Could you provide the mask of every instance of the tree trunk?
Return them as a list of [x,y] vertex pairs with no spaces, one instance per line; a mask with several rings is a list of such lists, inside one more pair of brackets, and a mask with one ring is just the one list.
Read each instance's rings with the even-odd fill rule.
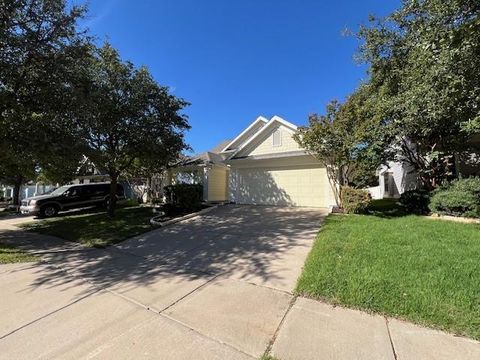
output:
[[118,176],[116,175],[110,175],[111,182],[110,185],[110,192],[108,204],[108,216],[112,218],[114,217],[115,213],[115,209],[117,197],[116,194],[117,194],[117,190]]
[[12,199],[13,205],[18,207],[20,204],[20,192],[23,181],[23,179],[22,177],[18,177],[15,182],[14,184],[13,193]]

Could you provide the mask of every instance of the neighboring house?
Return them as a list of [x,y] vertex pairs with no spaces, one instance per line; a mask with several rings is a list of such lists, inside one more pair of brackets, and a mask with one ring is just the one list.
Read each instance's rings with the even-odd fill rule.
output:
[[[393,198],[399,198],[402,193],[406,191],[416,189],[419,183],[414,167],[405,161],[392,161],[385,165],[381,165],[377,170],[378,180],[379,186],[367,188],[374,199]],[[480,176],[480,154],[473,152],[464,154],[462,156],[456,155],[454,156],[456,176],[459,177]],[[480,135],[472,138],[469,142],[473,149],[480,149]]]
[[[77,170],[77,174],[75,178],[71,180],[68,184],[85,184],[92,183],[109,182],[110,180],[109,176],[106,171],[94,165],[85,155]],[[46,184],[42,182],[35,182],[31,181],[21,186],[19,196],[21,200],[30,197],[45,194],[64,184]],[[133,198],[137,195],[128,182],[121,181],[125,191],[125,196],[128,198]],[[6,185],[0,185],[0,193],[3,193],[6,198],[12,198],[14,190],[12,186]]]
[[[27,183],[21,186],[19,196],[21,200],[25,198],[44,194],[56,188],[54,185],[45,184],[38,182],[36,183],[32,182]],[[14,190],[12,186],[4,185],[0,185],[0,195],[3,194],[7,198],[12,198],[13,196]]]
[[289,206],[328,207],[335,205],[335,201],[332,189],[327,177],[326,170],[314,157],[309,154],[295,142],[292,136],[298,127],[276,115],[269,120],[260,116],[234,139],[220,148],[184,160],[168,171],[167,183],[201,183],[204,187],[204,201],[219,202],[227,201],[240,204],[277,205]]
[[107,174],[106,170],[101,168],[97,166],[85,156],[83,156],[83,159],[80,164],[77,170],[77,177],[70,182],[72,184],[84,184],[100,182],[106,182],[110,181],[109,175]]
[[381,165],[377,170],[378,182],[378,186],[368,188],[368,190],[372,196],[373,199],[394,198],[398,198],[404,192],[408,190],[412,190],[416,188],[418,184],[417,177],[413,167],[405,162],[392,162],[394,161],[388,163],[388,165]]

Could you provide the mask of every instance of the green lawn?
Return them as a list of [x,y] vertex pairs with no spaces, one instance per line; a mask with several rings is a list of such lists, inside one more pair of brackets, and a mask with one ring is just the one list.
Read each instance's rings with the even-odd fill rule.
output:
[[419,216],[402,216],[388,205],[385,213],[380,206],[374,215],[330,215],[319,233],[313,248],[306,261],[304,270],[298,282],[296,291],[302,295],[349,307],[362,309],[401,318],[425,325],[480,339],[480,225],[433,220]]
[[0,264],[16,263],[25,262],[30,262],[38,260],[36,257],[18,249],[10,245],[0,243]]
[[143,207],[125,207],[116,209],[115,219],[109,219],[105,213],[82,213],[40,220],[22,225],[24,229],[38,233],[56,236],[69,241],[79,242],[88,246],[101,247],[120,242],[130,237],[143,233],[152,229],[149,220],[154,215],[151,208]]

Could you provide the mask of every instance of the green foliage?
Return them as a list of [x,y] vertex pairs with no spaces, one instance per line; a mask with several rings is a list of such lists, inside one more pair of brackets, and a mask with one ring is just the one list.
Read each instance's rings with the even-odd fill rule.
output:
[[371,201],[371,197],[368,191],[360,189],[356,189],[346,186],[341,188],[341,198],[342,206],[345,212],[351,214],[355,214],[364,213],[368,207]]
[[164,187],[164,191],[167,203],[182,209],[193,210],[197,210],[201,208],[201,204],[203,200],[203,186],[200,184],[176,184],[174,185],[169,185]]
[[430,204],[430,209],[434,212],[446,215],[470,217],[480,217],[480,177],[473,178],[461,179],[453,181],[452,183],[437,190],[432,197]]
[[[179,112],[189,103],[170,94],[168,88],[159,85],[145,67],[137,68],[131,63],[123,61],[116,50],[107,43],[92,54],[91,63],[88,69],[88,90],[82,110],[76,119],[77,136],[84,145],[84,153],[95,165],[106,170],[112,182],[112,189],[119,176],[128,175],[136,172],[141,173],[152,171],[152,167],[159,166],[159,171],[182,151],[186,146],[184,139],[184,131],[189,128],[187,117]],[[109,214],[113,217],[115,202],[109,202]]]
[[77,108],[81,82],[79,76],[90,46],[88,37],[77,29],[77,22],[85,13],[85,7],[71,6],[67,8],[65,0],[27,0],[21,1],[1,0],[0,5],[0,15],[1,19],[0,34],[0,173],[2,181],[16,186],[30,180],[34,180],[40,167],[61,169],[65,168],[65,159],[78,158],[81,154],[75,151],[77,144],[72,134],[73,127],[70,116],[65,116]]
[[77,211],[63,216],[39,220],[29,223],[25,223],[21,225],[23,229],[37,233],[55,236],[73,242],[77,242],[90,247],[103,247],[120,242],[127,239],[151,230],[152,228],[149,221],[154,215],[152,209],[147,207],[119,207],[115,219],[109,218],[105,212]]
[[33,262],[39,259],[35,256],[30,254],[11,245],[0,243],[0,264],[16,263],[25,262]]
[[478,105],[480,98],[480,55],[480,2],[467,0],[456,1],[431,0],[427,1],[404,1],[398,10],[383,19],[371,18],[370,24],[360,29],[359,36],[363,41],[360,55],[369,65],[369,84],[379,100],[375,105],[375,112],[391,125],[385,129],[392,134],[400,156],[415,167],[426,188],[434,188],[440,181],[449,177],[448,155],[461,151],[480,151],[469,139],[480,132],[479,120],[480,112]]
[[389,134],[385,129],[385,125],[382,118],[376,116],[372,109],[375,99],[369,86],[362,86],[342,104],[332,101],[327,107],[325,115],[312,115],[309,120],[309,127],[300,127],[294,137],[298,143],[324,164],[338,204],[340,205],[340,198],[336,189],[341,185],[348,185],[354,187],[366,187],[375,181],[375,171],[380,164],[384,162],[388,155],[385,145],[390,143]]
[[480,177],[472,177],[468,178],[460,179],[452,181],[449,187],[455,190],[468,192],[472,194],[480,201]]
[[422,214],[427,214],[429,211],[430,194],[428,191],[421,189],[414,190],[408,190],[401,194],[399,201],[404,207],[407,213]]

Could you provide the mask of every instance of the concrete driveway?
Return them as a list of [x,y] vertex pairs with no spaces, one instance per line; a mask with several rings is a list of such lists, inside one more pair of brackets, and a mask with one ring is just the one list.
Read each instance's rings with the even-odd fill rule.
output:
[[197,359],[258,359],[267,349],[280,360],[352,359],[383,360],[480,359],[480,343],[382,316],[338,307],[295,296],[291,293],[316,234],[326,214],[326,210],[243,206],[224,206],[202,216],[168,227],[150,232],[106,249],[88,249],[51,237],[30,234],[15,230],[11,223],[0,224],[0,241],[11,243],[37,253],[42,259],[40,263],[0,265],[0,359]]
[[2,231],[0,241],[14,243],[39,254],[44,262],[0,266],[0,286],[2,290],[0,309],[0,357],[7,359],[26,358],[133,358],[182,359],[247,359],[260,357],[273,339],[281,322],[293,299],[291,293],[326,211],[317,209],[241,206],[223,206],[200,217],[147,233],[106,249],[87,249],[50,237],[28,234],[17,231]]

